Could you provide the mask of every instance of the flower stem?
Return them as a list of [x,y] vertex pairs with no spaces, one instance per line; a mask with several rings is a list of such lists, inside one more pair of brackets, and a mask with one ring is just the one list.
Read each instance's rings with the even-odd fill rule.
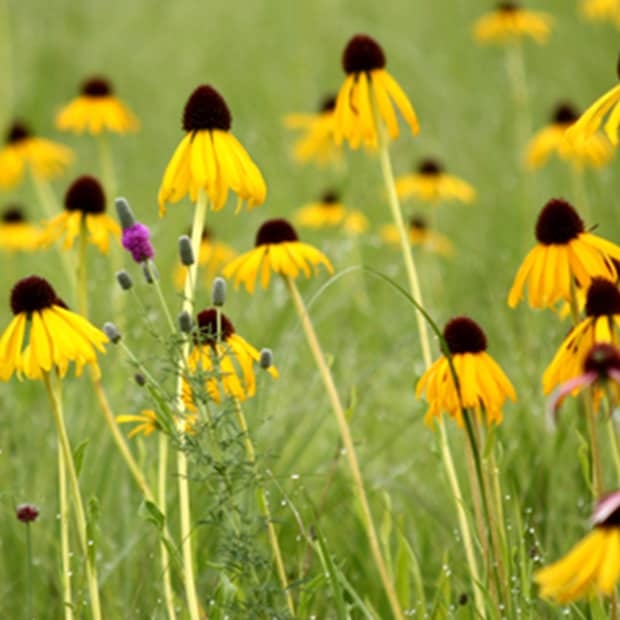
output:
[[149,271],[154,286],[168,325],[173,335],[176,334],[176,327],[163,293],[159,279],[155,270],[151,268],[152,260],[148,259],[145,262],[146,267]]
[[602,497],[603,492],[602,473],[601,461],[596,422],[596,418],[594,408],[594,393],[591,388],[585,399],[585,411],[590,438],[590,443],[592,470],[592,487],[594,495],[594,499],[597,500]]
[[390,579],[381,551],[376,531],[365,490],[353,442],[343,408],[330,371],[326,363],[315,331],[304,303],[294,281],[289,275],[285,279],[312,353],[327,391],[339,428],[344,447],[353,478],[354,486],[360,502],[363,514],[365,527],[373,557],[395,618],[403,620],[403,616],[394,587]]
[[108,200],[112,200],[115,196],[116,192],[116,180],[112,156],[107,135],[103,132],[97,135],[97,141],[101,170],[101,176],[103,184]]
[[[201,620],[194,576],[191,534],[191,523],[190,500],[187,459],[182,446],[177,451],[177,461],[181,531],[184,582],[189,610],[191,620]],[[199,261],[200,247],[208,203],[205,190],[200,188],[193,219],[191,241],[195,261],[189,268],[186,276],[182,309],[192,315],[194,308],[194,294],[197,268]],[[181,356],[178,367],[177,392],[177,406],[180,414],[178,428],[179,434],[184,434],[185,430],[183,415],[185,408],[182,396],[183,392],[183,365],[189,354],[190,341],[186,338],[183,344]]]
[[27,592],[27,606],[28,620],[34,620],[33,611],[33,594],[32,596],[33,584],[32,550],[31,533],[30,522],[25,522],[26,534],[27,558],[27,579],[28,583]]
[[73,499],[78,531],[78,536],[86,566],[86,570],[93,620],[101,620],[102,618],[97,580],[97,573],[94,558],[90,551],[88,543],[87,522],[84,507],[70,445],[65,426],[64,421],[60,390],[56,391],[52,385],[50,372],[43,372],[43,379],[50,401],[55,422],[69,478]]
[[85,215],[83,215],[81,220],[78,244],[77,271],[77,286],[78,308],[83,317],[88,318],[88,306],[87,283],[87,233],[85,219]]
[[612,456],[616,471],[617,485],[620,484],[620,448],[618,444],[618,438],[616,426],[613,417],[613,408],[608,417],[607,426]]
[[[295,617],[295,609],[292,594],[289,587],[281,551],[277,535],[272,518],[267,495],[265,488],[260,479],[257,484],[258,498],[259,507],[261,511],[267,526],[269,539],[273,554],[279,579],[287,600],[287,605],[292,616]],[[242,432],[247,456],[251,465],[257,474],[257,468],[256,455],[253,443],[249,433],[247,422],[240,403],[238,399],[234,397],[234,405],[237,421]]]
[[63,591],[63,600],[64,616],[65,620],[73,620],[73,604],[71,582],[70,550],[69,539],[69,508],[67,498],[67,490],[66,467],[61,443],[59,439],[57,448],[58,452],[59,497],[60,505],[59,515],[60,519],[61,541],[62,575]]

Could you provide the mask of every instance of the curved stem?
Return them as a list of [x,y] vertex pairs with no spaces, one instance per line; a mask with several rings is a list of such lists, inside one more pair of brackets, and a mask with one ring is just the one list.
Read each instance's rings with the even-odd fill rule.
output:
[[368,537],[372,554],[391,607],[394,617],[400,620],[404,619],[395,590],[388,573],[382,554],[364,486],[351,434],[340,399],[329,368],[326,363],[313,326],[303,301],[293,279],[286,275],[285,280],[306,336],[310,348],[327,391],[338,425],[353,479],[354,487],[361,505],[366,532]]
[[51,404],[53,415],[69,477],[77,523],[78,535],[82,552],[84,556],[93,620],[101,620],[102,618],[97,579],[97,572],[93,554],[88,543],[87,522],[76,470],[69,441],[65,427],[61,400],[59,391],[54,390],[49,372],[43,372],[43,379]]
[[62,447],[59,439],[58,444],[58,469],[59,481],[60,519],[61,541],[62,573],[63,595],[63,602],[64,616],[65,620],[73,620],[73,604],[71,582],[70,550],[69,539],[69,509],[67,497],[67,490],[66,467]]

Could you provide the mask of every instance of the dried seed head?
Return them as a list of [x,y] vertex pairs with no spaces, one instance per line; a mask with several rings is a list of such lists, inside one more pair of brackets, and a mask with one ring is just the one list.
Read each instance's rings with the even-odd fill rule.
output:
[[40,513],[38,508],[34,504],[25,504],[17,505],[16,512],[16,516],[18,520],[24,523],[29,523],[35,521],[38,517]]

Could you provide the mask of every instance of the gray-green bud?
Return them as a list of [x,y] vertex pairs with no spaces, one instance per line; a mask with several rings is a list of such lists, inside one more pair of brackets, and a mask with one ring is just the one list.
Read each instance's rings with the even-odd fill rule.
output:
[[260,356],[259,363],[262,369],[266,369],[270,368],[273,364],[273,355],[271,349],[267,348],[263,348],[260,352]]
[[141,373],[137,373],[133,376],[135,381],[138,386],[142,387],[146,384],[146,380],[145,376]]
[[184,333],[191,333],[193,326],[193,321],[190,313],[184,310],[177,315],[177,321],[180,331]]
[[212,289],[212,302],[214,306],[219,307],[224,306],[226,299],[226,281],[221,277],[216,277],[213,282]]
[[129,290],[133,287],[133,282],[131,277],[127,271],[121,270],[116,273],[116,279],[120,286],[124,290]]
[[111,322],[106,322],[103,326],[103,331],[110,341],[114,344],[118,343],[121,339],[121,334],[115,324]]
[[136,220],[127,200],[123,197],[119,197],[115,199],[115,206],[120,223],[123,230],[129,228],[135,224]]
[[186,266],[190,266],[194,264],[195,260],[194,254],[190,238],[186,235],[184,235],[179,237],[178,243],[179,247],[179,252],[181,263]]
[[148,284],[153,284],[155,280],[159,280],[159,274],[157,269],[155,265],[152,261],[145,261],[141,263],[143,274],[145,279]]

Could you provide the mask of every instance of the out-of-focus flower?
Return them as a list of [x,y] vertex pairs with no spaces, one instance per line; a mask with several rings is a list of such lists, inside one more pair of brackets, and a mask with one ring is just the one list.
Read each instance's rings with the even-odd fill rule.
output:
[[[415,246],[419,246],[429,251],[444,256],[450,256],[454,254],[454,248],[448,237],[430,229],[426,221],[422,216],[416,215],[410,219],[408,233],[411,244]],[[394,245],[400,245],[400,240],[399,233],[397,227],[393,224],[382,226],[380,234],[384,241]]]
[[532,38],[539,44],[546,43],[550,35],[553,19],[550,14],[536,11],[530,11],[523,8],[516,2],[499,2],[495,10],[480,17],[474,25],[474,37],[478,42],[502,44],[514,43],[526,37]]
[[353,234],[361,234],[367,230],[369,225],[368,220],[362,212],[348,208],[343,205],[337,192],[329,190],[324,193],[318,202],[311,203],[302,207],[296,211],[294,217],[296,224],[306,227],[317,229],[341,227],[347,232]]
[[22,251],[32,251],[38,248],[40,244],[42,232],[41,228],[28,222],[25,217],[23,209],[16,205],[11,205],[4,209],[0,217],[0,249],[9,252]]

